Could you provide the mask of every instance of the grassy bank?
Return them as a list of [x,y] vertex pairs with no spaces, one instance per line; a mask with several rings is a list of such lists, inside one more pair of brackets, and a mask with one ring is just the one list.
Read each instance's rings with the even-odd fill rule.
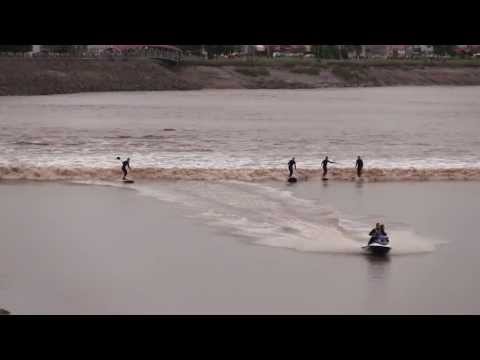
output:
[[326,67],[334,65],[348,67],[364,67],[375,66],[396,67],[400,66],[413,67],[423,66],[460,67],[480,67],[480,59],[475,59],[471,58],[467,59],[374,59],[348,60],[342,60],[288,57],[282,58],[267,58],[258,57],[254,58],[249,58],[227,59],[223,58],[207,60],[191,59],[186,58],[182,62],[182,66],[212,66],[216,67],[231,66],[250,66],[289,67],[299,66]]

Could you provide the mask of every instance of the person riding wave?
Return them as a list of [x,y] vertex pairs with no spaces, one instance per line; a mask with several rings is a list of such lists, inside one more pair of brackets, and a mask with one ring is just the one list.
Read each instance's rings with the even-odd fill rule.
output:
[[328,167],[328,163],[336,163],[334,162],[329,160],[327,155],[324,160],[323,160],[321,164],[322,164],[323,172],[323,177],[324,179],[327,174],[328,170],[327,165]]
[[361,178],[362,174],[363,166],[364,166],[363,161],[360,156],[358,156],[355,167],[356,167],[357,171],[357,174],[358,178]]
[[295,171],[296,169],[296,164],[294,156],[288,163],[289,174],[289,178],[291,178],[293,174],[293,169],[295,166]]
[[[129,170],[131,170],[130,163],[130,158],[128,158],[124,161],[122,161],[122,167],[121,169],[123,173],[123,177],[122,180],[127,180],[126,177],[128,173],[127,168],[127,166]],[[118,158],[116,159],[121,161],[121,159],[120,157],[116,157]]]

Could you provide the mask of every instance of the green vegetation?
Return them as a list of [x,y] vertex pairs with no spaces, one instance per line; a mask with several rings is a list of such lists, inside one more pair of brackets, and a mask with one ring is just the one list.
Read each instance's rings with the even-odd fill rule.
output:
[[82,51],[86,51],[87,47],[86,45],[43,45],[42,47],[52,53],[63,54],[71,54],[73,55],[77,53],[81,53]]
[[312,52],[317,58],[324,59],[338,59],[336,60],[344,59],[348,59],[348,53],[355,53],[358,57],[361,53],[361,45],[312,45]]
[[278,58],[256,57],[249,57],[245,58],[230,58],[232,59],[221,58],[208,60],[200,59],[194,59],[184,58],[181,63],[185,65],[212,66],[233,66],[250,67],[255,66],[288,67],[292,67],[298,65],[314,66],[314,65],[318,64],[318,60],[311,58],[300,58],[292,57]]
[[348,54],[345,53],[345,50],[343,50],[336,45],[313,45],[312,48],[312,53],[316,56],[314,57],[325,59],[337,59],[346,58]]
[[206,60],[190,59],[186,58],[182,60],[182,64],[186,66],[232,66],[247,67],[266,66],[274,68],[292,68],[291,72],[295,68],[326,68],[334,66],[345,67],[355,67],[359,68],[372,66],[385,67],[431,67],[435,66],[450,67],[475,67],[480,66],[480,59],[470,58],[464,59],[460,58],[440,59],[351,59],[345,60],[306,58],[290,57],[280,58],[251,57],[247,58],[238,58],[228,59],[222,58],[218,59]]
[[269,76],[270,72],[264,67],[257,67],[253,68],[249,67],[237,67],[236,66],[235,71],[243,75],[255,77],[260,76]]
[[451,55],[449,56],[455,55],[455,50],[454,52],[455,46],[456,45],[435,45],[433,46],[434,52],[435,54],[440,56]]
[[353,60],[335,61],[329,60],[324,62],[325,65],[349,66],[364,67],[376,66],[379,67],[406,67],[404,68],[413,67],[432,67],[436,66],[451,67],[480,66],[480,59],[468,58],[470,59],[452,58],[450,59],[373,59]]
[[23,53],[32,51],[32,45],[0,45],[0,52],[4,52]]

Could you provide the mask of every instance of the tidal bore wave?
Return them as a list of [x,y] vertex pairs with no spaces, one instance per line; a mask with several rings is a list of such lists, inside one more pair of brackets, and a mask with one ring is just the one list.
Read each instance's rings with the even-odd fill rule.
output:
[[[220,169],[214,168],[166,168],[144,167],[142,168],[135,168],[129,173],[129,177],[138,180],[180,180],[203,181],[232,180],[249,182],[286,181],[288,173],[283,169],[273,168],[261,168],[257,169],[239,168]],[[56,167],[52,166],[42,167],[14,166],[0,166],[0,180],[41,180],[45,181],[66,180],[116,180],[122,177],[120,168],[70,167]],[[418,169],[414,168],[393,168],[387,169],[373,168],[364,171],[362,179],[366,182],[411,181],[439,181],[443,180],[470,181],[480,180],[480,168],[465,168],[461,169],[439,168]],[[328,175],[329,180],[348,181],[357,181],[355,169],[337,169],[330,169]],[[305,169],[297,172],[298,181],[317,180],[322,179],[322,169]]]

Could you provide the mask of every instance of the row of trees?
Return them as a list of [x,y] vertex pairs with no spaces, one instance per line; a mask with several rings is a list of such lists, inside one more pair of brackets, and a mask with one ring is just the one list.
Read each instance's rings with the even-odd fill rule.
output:
[[[57,53],[73,53],[85,50],[87,46],[85,45],[42,45],[42,47],[50,52]],[[31,52],[33,49],[33,45],[0,45],[0,52],[9,52],[20,53]]]
[[455,55],[455,50],[456,46],[454,45],[434,45],[434,53],[437,55],[443,56],[448,55],[452,56]]
[[[353,53],[357,56],[360,56],[362,52],[362,45],[312,45],[312,52],[317,58],[334,59],[347,59],[349,53]],[[228,54],[235,52],[239,52],[241,49],[241,45],[179,45],[177,46],[183,50],[189,51],[193,54],[201,54],[202,50],[206,51],[209,57],[213,57],[217,55]],[[442,56],[447,55],[454,56],[455,54],[456,45],[434,45],[434,54]]]
[[87,45],[42,45],[42,49],[46,50],[53,53],[65,54],[68,53],[72,54],[79,53],[83,52],[87,50]]
[[[353,52],[360,56],[361,52],[361,45],[312,45],[312,52],[317,58],[338,59],[347,58],[349,53]],[[201,56],[206,53],[210,59],[219,55],[240,52],[242,45],[178,45],[176,46],[188,53]],[[70,53],[84,50],[85,45],[44,45],[49,51],[57,53]],[[32,51],[32,45],[0,45],[0,52],[28,52]],[[455,55],[455,51],[456,45],[434,45],[434,53],[441,56],[448,55]]]
[[[348,57],[348,53],[354,52],[360,56],[361,50],[361,45],[312,45],[312,52],[316,57],[323,58],[340,59]],[[224,54],[226,55],[241,51],[241,45],[176,45],[186,52],[195,55],[203,55],[205,52],[209,58]],[[270,57],[273,54],[269,53]]]
[[[321,58],[325,58],[338,59],[347,58],[348,54],[353,52],[359,57],[363,49],[361,45],[341,45],[343,46],[335,45],[312,45],[312,51],[315,56]],[[443,56],[448,55],[452,56],[456,54],[455,50],[457,45],[433,45],[435,55]]]
[[319,58],[332,59],[344,59],[348,58],[348,54],[353,52],[356,56],[360,56],[362,51],[362,45],[312,45],[312,52],[315,56]]
[[32,51],[33,46],[31,45],[0,45],[0,52],[6,52],[23,53]]
[[[241,45],[176,45],[185,52],[195,55],[203,55],[205,52],[209,58],[224,54],[226,55],[241,51]],[[351,46],[349,45],[312,45],[312,53],[316,56],[322,58],[332,58],[339,59],[348,57],[348,53],[355,50],[359,55],[361,51],[361,45],[355,45]]]
[[241,45],[175,45],[181,49],[185,52],[190,53],[193,55],[203,56],[206,53],[209,58],[212,58],[219,55],[226,54],[226,55],[237,52],[241,50]]
[[[347,58],[348,54],[352,52],[359,56],[362,50],[362,45],[312,45],[312,53],[317,57],[321,58],[325,58],[338,59]],[[437,55],[443,56],[448,55],[452,56],[456,55],[455,48],[456,50],[456,45],[433,45],[434,53]]]
[[[205,51],[209,57],[214,57],[223,54],[230,54],[241,50],[241,45],[176,45],[181,49],[186,52],[201,56]],[[53,53],[74,53],[86,50],[87,45],[42,45],[42,48]],[[0,52],[8,52],[21,53],[30,52],[34,49],[32,45],[0,45]]]

